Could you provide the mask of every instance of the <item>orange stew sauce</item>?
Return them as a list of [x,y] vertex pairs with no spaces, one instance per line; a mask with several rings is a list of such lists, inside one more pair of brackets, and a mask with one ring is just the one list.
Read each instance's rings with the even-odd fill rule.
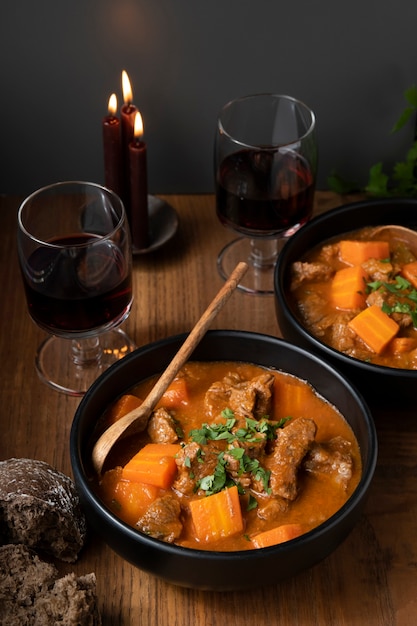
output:
[[373,228],[368,227],[333,239],[313,249],[292,266],[291,295],[301,323],[316,337],[329,346],[350,356],[373,364],[405,369],[417,369],[417,251],[411,249],[408,243],[399,239],[389,229],[373,234]]
[[[147,432],[120,440],[112,452],[97,489],[104,503],[125,522],[157,538],[190,548],[226,551],[247,550],[276,544],[302,534],[319,525],[340,509],[355,489],[361,477],[361,463],[359,447],[351,428],[339,411],[318,395],[309,384],[290,375],[251,364],[234,362],[188,362],[159,403],[156,413],[173,420],[175,434],[165,443],[158,440],[167,435],[150,421]],[[139,384],[107,410],[101,423],[102,429],[130,410],[146,396],[155,379],[150,379]],[[225,433],[226,438],[200,445],[203,424]],[[227,482],[216,492],[212,477],[219,469],[226,472]],[[291,466],[280,476],[281,464],[288,461]],[[333,459],[339,466],[336,472],[330,468]],[[189,436],[192,430],[197,441]],[[155,470],[155,458],[160,466]],[[268,437],[264,435],[268,424]],[[267,408],[269,414],[261,414]]]

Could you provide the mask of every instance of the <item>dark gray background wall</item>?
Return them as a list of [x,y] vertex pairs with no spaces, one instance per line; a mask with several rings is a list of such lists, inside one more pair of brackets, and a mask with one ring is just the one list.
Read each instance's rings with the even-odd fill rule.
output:
[[101,121],[106,113],[109,95],[115,90],[121,102],[121,71],[126,68],[132,83],[135,101],[143,116],[148,152],[149,187],[151,192],[212,192],[212,144],[217,111],[225,102],[237,96],[266,91],[290,94],[303,100],[313,108],[317,117],[320,156],[319,187],[325,188],[327,177],[333,169],[362,182],[371,164],[381,159],[390,164],[402,156],[414,133],[411,123],[403,132],[390,136],[390,130],[404,106],[403,90],[417,82],[417,0],[350,0],[343,3],[335,0],[63,0],[5,0],[0,17],[0,129],[0,193],[28,193],[42,185],[65,179],[80,179],[103,182]]

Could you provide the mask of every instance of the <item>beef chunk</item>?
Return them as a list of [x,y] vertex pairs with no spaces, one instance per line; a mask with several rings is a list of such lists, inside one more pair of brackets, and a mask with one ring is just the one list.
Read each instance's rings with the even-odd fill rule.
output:
[[273,374],[269,373],[265,373],[253,378],[249,383],[248,387],[254,389],[255,393],[255,405],[253,410],[253,414],[256,419],[261,419],[270,414],[271,410],[272,394],[275,378]]
[[333,244],[328,244],[323,246],[319,254],[319,260],[325,264],[329,264],[333,263],[334,259],[338,257],[340,248],[338,242]]
[[392,264],[388,262],[379,260],[379,259],[372,258],[365,261],[362,265],[369,277],[369,282],[379,280],[384,281],[388,281],[393,270]]
[[322,310],[322,302],[320,302],[321,296],[314,296],[313,294],[307,298],[305,305],[302,310],[304,319],[306,320],[308,327],[314,335],[320,338],[327,336],[330,344],[337,349],[341,351],[348,351],[353,349],[356,341],[356,333],[348,327],[348,322],[356,315],[356,311],[336,311],[333,313],[323,315]]
[[153,443],[174,443],[178,441],[177,429],[175,420],[165,408],[161,407],[153,412],[149,422],[147,431]]
[[179,502],[174,496],[166,495],[155,500],[149,507],[144,515],[140,518],[136,524],[138,529],[150,536],[164,541],[168,543],[173,543],[180,536],[183,526],[180,519],[181,509]]
[[297,474],[302,461],[313,444],[316,432],[316,426],[313,420],[306,418],[300,418],[289,422],[284,428],[280,430],[272,452],[268,457],[265,464],[266,468],[271,471],[270,481],[270,485],[273,495],[281,497],[291,501],[297,497],[298,493]]
[[314,443],[306,456],[304,464],[305,469],[314,473],[320,473],[331,474],[337,482],[342,484],[346,488],[352,476],[353,468],[353,460],[351,454],[351,444],[340,436],[336,436],[327,443]]
[[248,381],[243,379],[237,374],[231,374],[220,381],[213,384],[208,390],[205,397],[205,406],[210,416],[218,416],[224,409],[229,408],[237,414],[254,418],[259,419],[270,413],[271,408],[272,390],[274,382],[274,376],[270,373],[266,372]]
[[366,297],[366,302],[368,306],[376,305],[382,308],[385,299],[386,293],[387,292],[383,292],[380,290],[375,290],[377,291],[373,291]]
[[405,328],[409,327],[413,325],[413,319],[410,314],[404,313],[398,313],[394,312],[391,316],[393,320],[397,322],[401,328]]
[[298,304],[300,312],[308,327],[317,328],[323,334],[321,327],[327,328],[331,323],[325,313],[322,313],[327,302],[327,298],[314,290],[304,294],[304,300]]
[[354,315],[346,312],[333,316],[333,323],[330,329],[331,345],[340,351],[349,353],[351,351],[355,348],[356,340],[356,333],[348,326],[348,322],[352,319]]
[[277,516],[287,511],[289,504],[288,500],[278,497],[276,498],[269,498],[265,503],[260,505],[257,510],[257,516],[261,519],[268,521],[275,520]]
[[204,446],[204,453],[202,447],[197,442],[190,442],[182,448],[176,457],[176,462],[178,469],[178,475],[173,484],[173,488],[177,491],[185,495],[191,495],[197,491],[197,486],[199,481],[206,476],[213,474],[218,461],[219,448],[212,442]]
[[303,262],[299,261],[292,264],[291,286],[291,290],[295,290],[305,281],[326,281],[330,279],[334,272],[330,265],[320,262]]

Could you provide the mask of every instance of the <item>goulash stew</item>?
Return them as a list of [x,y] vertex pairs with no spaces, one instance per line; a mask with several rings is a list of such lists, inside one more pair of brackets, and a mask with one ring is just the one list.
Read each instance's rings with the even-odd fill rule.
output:
[[293,264],[291,292],[303,325],[316,337],[331,347],[352,357],[375,364],[404,369],[417,369],[417,256],[405,242],[395,239],[395,235],[385,232],[376,239],[372,236],[373,229],[366,228],[334,240],[313,250],[302,260]]
[[[361,459],[357,441],[350,427],[339,411],[317,394],[309,384],[290,375],[246,363],[224,362],[188,362],[164,395],[149,421],[147,431],[118,442],[97,487],[102,500],[122,520],[152,537],[189,548],[224,551],[247,550],[273,545],[297,537],[322,523],[342,507],[357,486],[361,475]],[[142,402],[154,382],[151,378],[117,400],[106,413],[101,428],[106,427]]]

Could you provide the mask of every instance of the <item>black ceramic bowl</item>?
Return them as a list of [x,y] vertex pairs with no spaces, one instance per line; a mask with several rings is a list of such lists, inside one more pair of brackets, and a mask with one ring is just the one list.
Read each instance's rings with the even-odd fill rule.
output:
[[357,488],[346,504],[326,522],[301,537],[273,547],[241,552],[209,552],[180,547],[151,538],[120,521],[97,497],[91,487],[90,441],[97,419],[114,399],[139,381],[163,370],[185,339],[184,335],[169,338],[138,349],[114,365],[97,380],[82,399],[73,422],[70,442],[73,473],[83,506],[90,524],[112,549],[135,566],[175,584],[191,588],[218,590],[244,589],[276,583],[314,565],[334,550],[346,537],[358,519],[374,472],[377,455],[377,439],[371,415],[362,398],[346,380],[318,358],[277,338],[247,332],[227,331],[209,331],[193,354],[190,360],[230,360],[250,362],[282,370],[309,381],[317,391],[340,410],[350,424],[359,442],[363,466],[363,475]]
[[351,203],[329,211],[313,219],[288,240],[279,258],[275,271],[274,283],[277,320],[284,338],[318,355],[335,366],[353,382],[362,393],[370,406],[383,406],[400,398],[402,403],[408,403],[415,398],[417,386],[417,370],[398,369],[367,363],[344,354],[328,346],[316,338],[305,329],[297,315],[296,308],[290,297],[290,272],[292,263],[302,258],[308,250],[330,238],[367,226],[394,224],[406,226],[417,230],[417,201],[412,199],[382,199]]

